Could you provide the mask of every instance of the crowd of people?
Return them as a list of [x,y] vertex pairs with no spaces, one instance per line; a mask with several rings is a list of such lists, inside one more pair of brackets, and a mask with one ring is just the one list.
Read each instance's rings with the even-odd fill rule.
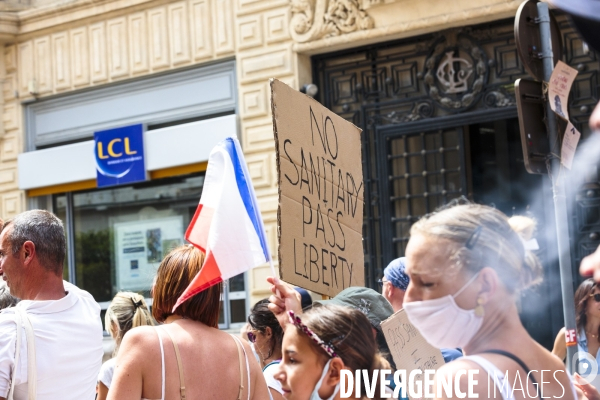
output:
[[[272,277],[268,278],[272,295],[253,306],[241,339],[218,329],[222,284],[216,284],[188,299],[173,312],[175,303],[203,266],[205,253],[188,244],[172,250],[160,263],[152,289],[152,307],[137,293],[119,292],[106,312],[105,327],[116,343],[114,357],[103,364],[103,329],[98,302],[88,293],[63,280],[66,241],[63,224],[53,213],[41,210],[28,211],[0,224],[0,274],[8,287],[0,287],[0,400],[22,400],[27,399],[102,400],[197,399],[201,398],[299,400],[340,399],[342,370],[361,371],[391,370],[396,368],[380,324],[401,308],[428,343],[441,350],[446,362],[435,374],[451,376],[466,393],[468,382],[462,371],[484,370],[488,377],[479,379],[471,390],[480,398],[490,398],[489,387],[495,387],[493,399],[551,398],[600,400],[595,384],[568,373],[562,360],[566,355],[564,329],[558,334],[552,354],[532,339],[520,321],[515,302],[521,291],[541,281],[541,265],[529,246],[535,222],[525,217],[509,217],[491,207],[469,203],[456,203],[423,217],[412,226],[405,258],[394,260],[385,270],[380,283],[382,293],[363,287],[349,287],[331,299],[312,302],[309,293]],[[575,294],[578,350],[600,361],[600,248],[581,262],[581,274],[594,277],[583,282]],[[387,386],[377,380],[375,390],[363,381],[352,389],[351,397],[383,398],[393,393],[394,381]],[[576,1],[552,1],[573,15],[584,35],[589,17]],[[600,110],[598,106],[590,122],[593,130],[600,129]],[[523,388],[512,390],[519,374],[528,377]],[[590,37],[590,44],[598,46],[597,35]],[[554,379],[544,379],[543,371],[549,371]]]
[[[116,343],[114,358],[102,364],[102,329],[99,306],[89,294],[62,280],[65,240],[62,222],[48,211],[31,210],[3,223],[0,233],[0,271],[10,290],[0,288],[0,376],[0,399],[93,399],[98,389],[97,399],[192,399],[210,397],[245,399],[340,399],[341,370],[396,370],[380,323],[403,308],[411,322],[430,344],[442,350],[446,363],[436,373],[457,376],[461,370],[484,370],[490,378],[479,380],[473,391],[485,399],[491,385],[497,387],[498,398],[513,399],[513,384],[520,373],[528,376],[526,393],[568,399],[580,398],[576,385],[591,399],[600,399],[594,385],[570,376],[561,360],[565,355],[564,331],[558,334],[553,354],[531,339],[520,321],[515,301],[520,291],[540,281],[541,265],[526,243],[534,232],[533,221],[524,217],[509,217],[491,207],[465,202],[457,202],[422,218],[412,227],[405,258],[394,260],[385,270],[381,280],[382,294],[366,287],[348,287],[332,299],[312,301],[308,293],[270,276],[271,296],[253,305],[242,339],[217,329],[222,284],[214,285],[187,300],[172,312],[176,301],[203,266],[205,253],[188,244],[172,250],[160,263],[152,289],[152,307],[137,293],[119,292],[106,311],[105,327]],[[588,278],[576,292],[577,324],[580,350],[597,355],[600,349],[600,286]],[[375,390],[373,399],[394,391],[394,383]],[[600,269],[594,253],[581,267]],[[555,379],[545,382],[540,370],[553,371]],[[369,387],[353,388],[364,397]],[[544,382],[542,393],[537,382]],[[459,378],[460,386],[468,383]]]

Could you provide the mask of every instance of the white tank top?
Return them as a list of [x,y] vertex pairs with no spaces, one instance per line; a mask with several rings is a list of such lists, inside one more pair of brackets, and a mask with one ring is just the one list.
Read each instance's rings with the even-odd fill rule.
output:
[[[166,383],[165,374],[165,366],[164,349],[162,337],[161,333],[161,327],[154,327],[157,333],[159,341],[161,356],[161,400],[165,400],[165,387],[166,389],[165,381]],[[247,400],[250,400],[250,370],[248,358],[245,350],[239,339],[233,335],[230,336],[239,344],[239,349],[243,350],[243,353],[245,360],[247,375],[247,382],[246,380],[248,386],[247,391],[248,395]],[[240,374],[244,370],[240,364]],[[141,400],[153,400],[151,399],[141,398]]]
[[[159,400],[164,400],[165,398],[165,370],[164,349],[162,339],[162,337],[160,333],[160,329],[157,328],[159,327],[154,327],[157,333],[159,341],[161,356],[161,382],[162,380],[161,389],[161,399]],[[147,399],[143,398],[140,400],[150,400],[152,399]]]
[[[464,360],[469,360],[479,365],[485,370],[489,377],[493,379],[495,387],[498,389],[497,393],[501,394],[503,400],[515,400],[512,388],[509,381],[505,379],[506,377],[495,365],[483,357],[476,355],[464,356],[459,359]],[[575,388],[572,382],[572,378],[569,374],[569,381],[573,396],[575,400],[578,398]]]

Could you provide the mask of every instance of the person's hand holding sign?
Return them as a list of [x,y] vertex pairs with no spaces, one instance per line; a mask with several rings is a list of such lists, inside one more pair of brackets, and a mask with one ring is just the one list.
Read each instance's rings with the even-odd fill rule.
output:
[[298,315],[302,314],[301,299],[300,294],[290,285],[274,277],[268,277],[266,281],[271,284],[270,289],[273,294],[269,298],[270,303],[268,307],[274,313],[283,329],[289,322],[287,311],[292,311]]

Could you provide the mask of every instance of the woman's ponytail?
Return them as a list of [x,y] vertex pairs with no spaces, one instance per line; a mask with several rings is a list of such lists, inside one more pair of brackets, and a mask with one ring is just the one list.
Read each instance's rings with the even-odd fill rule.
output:
[[119,292],[113,299],[106,312],[105,319],[105,328],[114,340],[116,345],[113,354],[116,355],[124,335],[131,329],[135,327],[147,325],[155,325],[144,298],[140,294],[131,292]]
[[144,298],[140,294],[135,294],[135,296],[132,296],[132,302],[134,307],[134,311],[131,328],[148,325],[154,325],[153,320]]

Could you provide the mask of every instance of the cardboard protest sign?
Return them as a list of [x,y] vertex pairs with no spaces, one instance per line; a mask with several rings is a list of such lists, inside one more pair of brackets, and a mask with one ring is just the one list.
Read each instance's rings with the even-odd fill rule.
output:
[[[407,315],[404,310],[400,310],[381,323],[382,330],[396,366],[396,370],[406,370],[407,377],[412,370],[418,369],[422,371],[427,369],[436,370],[440,368],[445,362],[440,350],[430,345],[414,326],[409,321]],[[419,375],[419,379],[423,379],[423,375]]]
[[333,296],[349,286],[364,286],[364,259],[362,239],[363,209],[363,184],[361,154],[361,129],[332,112],[313,99],[291,88],[274,78],[271,82],[271,100],[276,148],[279,192],[278,223],[279,246],[278,250],[280,278],[287,282],[324,295]]
[[566,120],[569,120],[568,111],[568,99],[572,84],[578,73],[578,71],[559,60],[551,76],[548,89],[548,97],[551,108],[557,115]]

